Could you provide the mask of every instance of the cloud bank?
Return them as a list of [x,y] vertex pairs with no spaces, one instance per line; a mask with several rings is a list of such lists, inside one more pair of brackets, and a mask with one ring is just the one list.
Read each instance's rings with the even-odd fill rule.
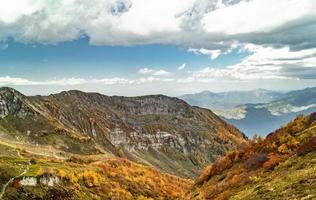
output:
[[96,79],[73,78],[45,81],[36,81],[15,77],[4,76],[0,78],[0,85],[62,85],[103,84],[107,85],[124,84],[137,84],[158,82],[171,83],[206,83],[216,81],[289,80],[311,80],[316,79],[316,0],[178,0],[59,0],[12,0],[0,3],[0,48],[4,50],[8,47],[5,41],[11,38],[15,41],[32,44],[56,44],[67,41],[72,41],[84,37],[89,38],[90,45],[112,45],[125,46],[151,44],[169,44],[184,47],[190,52],[206,55],[213,59],[217,59],[223,54],[227,54],[234,50],[241,52],[246,51],[250,54],[239,63],[222,68],[207,66],[200,70],[192,71],[180,77],[176,74],[186,68],[186,64],[176,66],[174,71],[145,67],[138,70],[139,78],[115,77]]
[[29,43],[40,43],[55,44],[60,42],[74,40],[84,36],[88,36],[92,45],[123,45],[148,44],[173,44],[196,49],[220,50],[224,53],[234,42],[247,43],[277,47],[287,46],[294,50],[316,47],[316,2],[312,0],[215,0],[162,0],[158,1],[154,0],[62,0],[58,1],[50,0],[43,1],[37,0],[13,0],[0,5],[0,22],[1,40],[11,37],[18,41]]

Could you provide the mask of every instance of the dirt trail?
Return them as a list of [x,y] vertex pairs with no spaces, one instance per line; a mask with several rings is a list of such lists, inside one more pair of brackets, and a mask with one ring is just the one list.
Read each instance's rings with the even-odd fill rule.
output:
[[52,157],[57,159],[64,160],[68,159],[72,154],[71,153],[67,153],[63,151],[58,150],[53,147],[49,145],[38,145],[21,142],[15,141],[10,140],[0,136],[0,144],[8,146],[13,148],[16,149],[18,148],[23,149],[28,152],[32,154],[47,157]]

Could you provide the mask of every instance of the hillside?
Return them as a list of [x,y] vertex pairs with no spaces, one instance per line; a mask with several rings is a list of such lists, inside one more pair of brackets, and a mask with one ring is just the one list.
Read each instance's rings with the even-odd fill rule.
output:
[[68,152],[54,151],[54,147],[49,149],[44,145],[32,145],[10,140],[0,140],[0,199],[8,200],[13,199],[63,200],[80,199],[129,199],[134,200],[171,199],[223,199],[315,199],[316,163],[316,113],[306,116],[300,116],[280,129],[268,135],[265,140],[258,137],[243,144],[239,150],[230,151],[224,156],[218,159],[211,165],[205,168],[195,182],[162,172],[156,169],[133,162],[125,158],[120,158],[110,154],[78,155]]
[[238,151],[232,151],[216,161],[205,169],[196,181],[194,189],[188,194],[188,199],[265,199],[316,199],[316,172],[316,112],[307,116],[300,116],[285,126],[268,135],[264,140],[258,137],[251,141]]
[[49,151],[57,157],[64,157],[70,154],[90,155],[101,154],[113,155],[127,158],[183,177],[194,177],[199,170],[214,160],[217,156],[222,155],[229,150],[235,149],[245,141],[245,136],[234,127],[226,123],[209,110],[191,106],[182,100],[161,95],[137,97],[131,97],[107,96],[95,93],[86,93],[78,91],[69,91],[47,96],[25,96],[11,88],[1,88],[0,93],[0,137],[4,140],[21,143],[25,146],[34,146],[32,152],[36,151],[37,146],[49,147]]
[[6,144],[0,143],[0,199],[7,200],[27,200],[31,199],[42,200],[69,200],[82,199],[87,200],[104,199],[121,200],[119,199],[130,200],[176,199],[181,197],[184,193],[193,183],[189,180],[183,179],[169,174],[163,173],[153,168],[140,165],[123,158],[111,157],[86,156],[76,156],[66,160],[49,157],[35,155],[27,151]]

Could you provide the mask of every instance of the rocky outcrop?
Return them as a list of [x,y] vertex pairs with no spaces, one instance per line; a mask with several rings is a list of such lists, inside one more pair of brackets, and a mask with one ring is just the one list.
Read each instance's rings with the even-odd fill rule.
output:
[[58,185],[60,182],[60,178],[54,175],[46,173],[41,176],[37,177],[24,177],[19,181],[22,186],[32,186],[34,187],[40,185],[51,187],[55,186],[53,185]]
[[22,95],[16,91],[10,88],[2,88],[0,91],[0,118],[3,118],[9,115],[18,115],[16,116],[22,117],[26,115],[27,113],[27,111],[26,110],[22,110],[22,106],[23,106],[21,98],[22,98]]

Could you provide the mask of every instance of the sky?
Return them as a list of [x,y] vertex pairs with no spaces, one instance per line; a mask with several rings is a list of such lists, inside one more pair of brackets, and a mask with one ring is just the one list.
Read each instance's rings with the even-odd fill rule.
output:
[[316,0],[158,0],[88,0],[11,0],[0,5],[0,86],[13,87],[28,95],[56,93],[65,90],[77,89],[89,92],[98,92],[110,95],[124,95],[129,96],[153,94],[164,94],[172,96],[209,90],[214,92],[238,90],[249,90],[260,88],[275,90],[292,90],[316,86]]

